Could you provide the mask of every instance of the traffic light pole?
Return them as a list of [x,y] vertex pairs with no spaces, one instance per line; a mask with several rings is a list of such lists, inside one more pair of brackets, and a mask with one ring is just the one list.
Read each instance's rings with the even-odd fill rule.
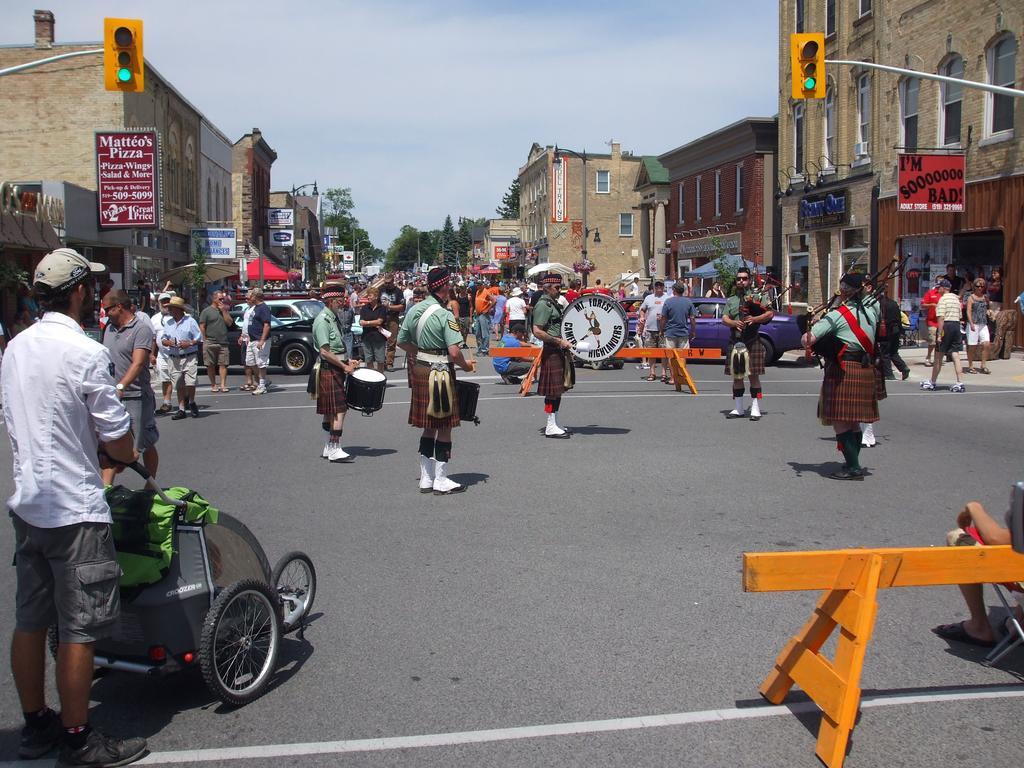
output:
[[12,74],[46,64],[70,58],[88,55],[103,54],[104,49],[91,49],[93,50],[77,51],[71,52],[17,65],[0,70],[0,76]]
[[955,84],[987,91],[1001,95],[1019,98],[1024,97],[1024,90],[1020,90],[991,84],[923,72],[862,61],[838,60],[831,60],[825,59],[826,64],[844,65],[888,72],[910,77]]

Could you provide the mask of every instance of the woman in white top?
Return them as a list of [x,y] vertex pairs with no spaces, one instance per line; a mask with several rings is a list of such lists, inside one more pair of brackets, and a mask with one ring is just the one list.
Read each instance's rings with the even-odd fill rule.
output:
[[519,328],[526,329],[526,318],[527,306],[525,301],[522,297],[522,290],[518,287],[513,289],[510,297],[506,303],[506,312],[509,329]]

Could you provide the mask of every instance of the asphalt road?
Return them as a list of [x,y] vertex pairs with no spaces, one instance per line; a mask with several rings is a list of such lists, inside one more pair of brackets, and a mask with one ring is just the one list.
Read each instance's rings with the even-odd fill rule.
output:
[[[861,454],[872,475],[862,484],[827,480],[840,456],[814,415],[820,373],[788,362],[768,370],[761,422],[726,421],[731,388],[718,363],[691,365],[701,395],[677,394],[664,384],[641,381],[638,370],[580,372],[578,387],[563,400],[562,421],[577,432],[570,441],[544,440],[542,404],[480,371],[482,425],[457,429],[450,473],[471,488],[455,497],[418,494],[417,433],[406,425],[408,391],[400,372],[382,410],[371,418],[349,415],[342,444],[357,458],[349,465],[330,465],[319,458],[323,432],[301,381],[278,375],[268,396],[201,394],[202,418],[160,422],[161,480],[193,487],[252,527],[272,561],[293,548],[307,551],[318,568],[319,592],[304,642],[290,635],[283,645],[280,671],[267,695],[243,709],[231,710],[210,697],[197,674],[155,680],[115,672],[95,683],[92,722],[112,732],[149,737],[152,764],[178,762],[369,766],[812,766],[818,719],[794,690],[795,711],[768,707],[757,692],[776,655],[811,614],[815,593],[745,594],[740,586],[742,552],[940,544],[964,500],[974,498],[1003,513],[1011,481],[1021,478],[1019,429],[1024,410],[1024,386],[975,384],[963,395],[920,392],[915,381],[893,384],[876,429],[879,445]],[[1018,650],[996,670],[980,664],[985,651],[940,640],[928,628],[967,615],[955,588],[885,590],[862,680],[865,700],[846,766],[1015,765],[1024,757],[1019,731],[1024,651]],[[0,702],[0,759],[14,759],[21,718],[10,682]],[[0,448],[0,491],[10,493],[10,453],[6,439]],[[0,588],[13,594],[13,568],[0,570]],[[0,631],[11,631],[11,597],[0,615]],[[11,551],[11,529],[0,526],[1,551]]]

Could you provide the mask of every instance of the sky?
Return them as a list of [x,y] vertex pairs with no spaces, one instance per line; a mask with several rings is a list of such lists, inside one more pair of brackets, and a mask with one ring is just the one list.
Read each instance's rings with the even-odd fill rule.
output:
[[34,8],[53,10],[57,43],[100,40],[104,15],[144,19],[144,57],[233,142],[256,126],[279,156],[272,169],[272,189],[287,189],[316,180],[321,191],[331,187],[351,187],[357,217],[377,247],[386,248],[404,224],[427,230],[441,227],[445,216],[492,217],[534,142],[607,153],[611,139],[636,155],[659,155],[746,116],[771,116],[777,112],[778,5],[770,0],[657,0],[628,3],[601,0],[511,1],[311,0],[302,3],[255,0],[133,0],[0,0],[0,44],[31,44]]

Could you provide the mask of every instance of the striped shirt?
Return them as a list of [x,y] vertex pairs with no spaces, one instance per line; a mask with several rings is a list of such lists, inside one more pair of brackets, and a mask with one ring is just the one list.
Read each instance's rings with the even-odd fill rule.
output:
[[960,322],[962,309],[959,297],[952,292],[948,292],[939,299],[936,309],[936,316],[939,321],[949,322],[951,321]]

